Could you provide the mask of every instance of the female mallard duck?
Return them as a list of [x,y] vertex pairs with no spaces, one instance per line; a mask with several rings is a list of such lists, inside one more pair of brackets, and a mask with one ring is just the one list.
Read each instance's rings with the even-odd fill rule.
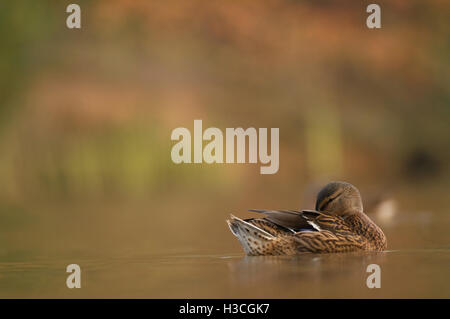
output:
[[331,182],[320,191],[317,197],[315,211],[309,210],[298,211],[282,210],[278,211],[258,210],[250,210],[265,214],[265,218],[254,218],[243,220],[232,215],[231,220],[227,220],[230,229],[240,242],[246,254],[251,255],[293,255],[303,253],[333,253],[357,251],[381,251],[387,248],[387,240],[381,229],[364,213],[360,194],[357,188],[347,182]]

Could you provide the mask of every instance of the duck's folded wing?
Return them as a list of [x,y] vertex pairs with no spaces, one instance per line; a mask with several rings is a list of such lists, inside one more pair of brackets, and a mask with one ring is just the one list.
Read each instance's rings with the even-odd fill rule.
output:
[[352,234],[353,232],[352,228],[339,216],[331,215],[325,213],[321,213],[313,211],[303,211],[302,215],[307,221],[311,225],[318,231],[325,230],[329,231],[333,233],[343,235]]
[[283,210],[268,210],[252,209],[248,211],[261,213],[266,215],[265,219],[277,225],[293,230],[315,230],[313,225],[311,224],[310,219],[314,219],[316,217],[321,214],[319,212],[311,211],[305,211]]
[[252,211],[262,213],[266,215],[266,219],[273,223],[296,231],[305,230],[313,230],[317,231],[326,230],[330,231],[334,233],[344,235],[352,233],[352,229],[347,224],[341,217],[327,214],[312,210],[304,210],[300,211],[288,210],[249,210]]

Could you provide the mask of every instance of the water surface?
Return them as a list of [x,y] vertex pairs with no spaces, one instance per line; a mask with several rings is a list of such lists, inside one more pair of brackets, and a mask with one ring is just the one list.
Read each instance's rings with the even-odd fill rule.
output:
[[[202,201],[179,198],[175,200],[164,200],[161,207],[144,203],[63,203],[13,206],[4,206],[0,213],[0,298],[450,298],[450,214],[438,208],[423,210],[399,211],[395,214],[382,217],[372,216],[384,231],[388,239],[388,250],[380,253],[325,254],[321,255],[309,254],[293,257],[245,257],[239,243],[229,230],[225,222],[227,214],[217,209],[218,200]],[[81,267],[81,289],[68,289],[66,266],[74,263]],[[369,289],[365,283],[370,274],[366,270],[369,264],[378,264],[381,268],[381,288]],[[252,214],[236,213],[243,218]]]
[[[0,297],[44,297],[83,298],[87,297],[149,298],[425,298],[450,298],[450,292],[450,249],[427,249],[422,250],[387,251],[382,253],[343,254],[329,255],[306,255],[294,257],[248,257],[240,255],[172,255],[129,257],[78,261],[82,271],[82,289],[68,289],[65,284],[66,277],[65,268],[70,262],[69,260],[38,260],[26,262],[0,262]],[[368,289],[365,281],[369,275],[366,271],[367,266],[374,263],[381,266],[381,288]]]

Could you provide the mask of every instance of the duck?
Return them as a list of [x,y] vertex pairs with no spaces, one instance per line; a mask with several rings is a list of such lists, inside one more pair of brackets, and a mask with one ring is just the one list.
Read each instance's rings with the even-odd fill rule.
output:
[[227,223],[233,235],[237,237],[245,253],[250,256],[291,255],[310,253],[316,254],[325,253],[340,253],[364,251],[375,252],[381,252],[387,248],[387,239],[381,228],[374,223],[364,212],[361,196],[359,190],[349,182],[335,181],[327,184],[319,192],[316,199],[315,210],[272,210],[254,209],[248,210],[265,215],[261,218],[240,219],[232,214]]

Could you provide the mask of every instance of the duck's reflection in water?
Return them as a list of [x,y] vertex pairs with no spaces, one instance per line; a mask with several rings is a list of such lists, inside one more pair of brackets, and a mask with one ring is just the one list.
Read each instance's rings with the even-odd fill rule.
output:
[[[328,285],[340,285],[340,289],[344,288],[343,285],[350,289],[353,287],[367,288],[365,282],[370,273],[367,272],[367,266],[371,264],[376,264],[382,266],[386,257],[385,253],[372,253],[362,252],[360,253],[332,254],[308,254],[296,256],[246,256],[239,259],[230,260],[228,263],[232,285],[239,285],[243,289],[259,289],[263,290],[270,287],[273,292],[287,292],[294,287],[310,288],[313,294],[315,288],[320,289]],[[320,292],[315,291],[320,295]]]

